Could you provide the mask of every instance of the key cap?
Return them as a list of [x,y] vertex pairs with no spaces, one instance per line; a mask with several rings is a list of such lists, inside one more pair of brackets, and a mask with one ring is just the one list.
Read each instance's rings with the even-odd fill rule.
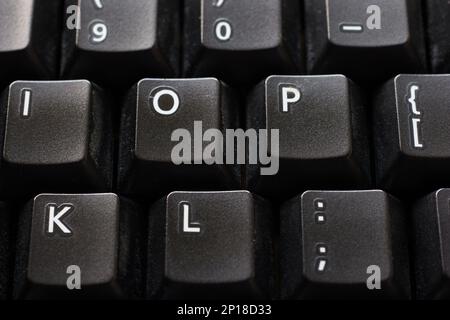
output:
[[272,269],[271,248],[271,219],[268,204],[246,191],[233,191],[229,192],[173,192],[155,204],[150,210],[148,261],[148,283],[147,293],[149,297],[167,299],[267,298],[270,294]]
[[398,202],[384,192],[376,190],[372,191],[308,191],[283,205],[281,211],[281,268],[282,294],[283,298],[332,299],[356,298],[360,299],[379,298],[391,298],[400,299],[409,298],[410,294],[408,252],[405,229],[404,214]]
[[[232,164],[226,166],[225,158],[226,146],[219,140],[225,136],[225,130],[238,123],[236,101],[231,90],[216,79],[207,78],[203,79],[143,79],[131,91],[122,115],[120,158],[118,171],[119,179],[119,189],[125,194],[150,196],[157,199],[174,190],[194,190],[234,189],[239,187],[240,167]],[[208,129],[216,131],[212,136],[217,138],[207,138]]]
[[[270,198],[288,199],[303,190],[311,188],[364,188],[370,185],[370,160],[366,118],[363,99],[351,81],[340,75],[328,76],[271,76],[258,86],[248,100],[247,128],[263,129],[269,130],[270,140],[270,152],[265,152],[267,148],[258,148],[265,154],[279,155],[279,161],[273,156],[270,164],[259,165],[249,164],[247,168],[247,184],[250,190]],[[261,135],[259,141],[249,141],[249,154],[258,153],[254,148],[266,140]],[[279,141],[275,137],[278,129]]]
[[0,66],[1,74],[0,82],[22,78],[48,79],[56,76],[57,69],[57,63],[59,47],[59,21],[58,17],[61,6],[59,0],[49,0],[45,1],[35,0],[2,0],[0,4],[0,24],[2,27],[0,34]]
[[8,206],[4,203],[0,201],[0,300],[6,299],[9,292],[9,288],[11,275],[10,264],[11,253],[10,240],[10,217],[9,210]]
[[429,39],[429,49],[432,68],[434,73],[450,73],[450,44],[448,40],[450,36],[450,2],[447,0],[435,0],[433,1],[426,1],[427,15],[427,35]]
[[[116,86],[131,85],[145,76],[151,75],[172,77],[178,73],[179,55],[179,1],[171,0],[66,0],[66,7],[71,28],[66,28],[63,37],[62,75],[66,78],[88,78],[102,84],[106,83],[110,86]],[[80,11],[79,29],[75,29],[77,6],[78,2]]]
[[421,12],[421,1],[413,0],[343,0],[336,1],[329,0],[305,0],[305,12],[307,45],[309,54],[308,59],[308,72],[315,74],[342,73],[358,83],[371,84],[386,80],[400,73],[422,73],[426,70],[425,49]]
[[450,177],[450,171],[448,164],[450,157],[450,117],[448,110],[450,75],[400,75],[386,84],[376,100],[374,109],[376,166],[377,185],[396,194],[412,196],[419,194],[425,194],[447,184]]
[[414,254],[417,297],[420,299],[448,299],[450,296],[450,251],[449,245],[450,241],[450,189],[440,189],[423,198],[415,204],[413,212],[415,247]]
[[84,80],[54,81],[49,82],[29,81],[18,81],[13,83],[5,93],[2,105],[2,127],[7,128],[0,138],[3,143],[0,172],[1,187],[4,193],[13,196],[30,196],[39,192],[54,192],[58,190],[65,192],[82,191],[107,191],[111,187],[112,163],[112,152],[111,121],[107,105],[101,91],[93,84]]
[[302,32],[301,27],[300,10],[298,1],[288,0],[195,0],[185,1],[184,64],[184,71],[186,76],[215,76],[228,83],[244,85],[253,85],[267,76],[274,74],[293,74],[303,71],[303,51],[301,37]]
[[113,194],[40,194],[23,211],[19,225],[19,238],[17,252],[14,298],[28,299],[121,298],[136,298],[141,296],[142,272],[142,224],[139,220],[139,209],[132,203]]

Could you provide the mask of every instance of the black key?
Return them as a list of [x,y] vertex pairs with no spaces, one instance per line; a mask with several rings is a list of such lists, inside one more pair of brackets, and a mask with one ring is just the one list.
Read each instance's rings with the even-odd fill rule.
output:
[[[249,100],[247,120],[247,128],[266,129],[271,130],[271,141],[275,130],[279,130],[279,151],[274,147],[276,140],[272,140],[270,154],[279,156],[279,172],[272,156],[272,163],[265,168],[265,173],[261,170],[264,166],[248,165],[247,182],[251,190],[269,197],[288,199],[303,190],[319,188],[368,188],[370,181],[370,161],[366,119],[363,101],[356,87],[346,77],[339,75],[329,76],[272,76],[258,86]],[[256,146],[256,142],[250,142],[249,147]]]
[[418,193],[426,193],[437,189],[442,186],[447,186],[450,178],[450,169],[448,165],[450,158],[450,115],[448,111],[450,76],[446,75],[399,75],[393,80],[386,84],[376,101],[374,111],[375,126],[376,174],[378,186],[397,194],[405,194],[412,196]]
[[299,2],[295,0],[242,0],[238,1],[230,0],[193,0],[185,1],[184,46],[184,73],[189,76],[215,76],[228,83],[253,84],[272,74],[293,74],[298,73],[302,70],[303,58],[301,35],[301,24]]
[[342,73],[357,82],[372,83],[386,80],[402,72],[422,72],[426,70],[425,47],[421,11],[421,1],[417,0],[305,0],[305,9],[308,56],[308,71],[315,74]]
[[149,246],[148,251],[148,288],[147,293],[149,297],[167,299],[258,298],[266,298],[270,295],[272,279],[271,218],[268,204],[246,191],[231,191],[229,192],[174,192],[158,202],[150,210]]
[[0,67],[1,73],[0,78],[0,82],[21,78],[25,78],[48,79],[56,76],[58,60],[60,19],[58,19],[61,6],[60,0],[2,0],[0,3],[0,23],[1,27],[0,38]]
[[[86,78],[111,85],[131,85],[140,79],[148,75],[165,76],[173,76],[178,73],[179,55],[179,1],[175,0],[66,0],[66,8],[69,13],[68,20],[72,24],[70,29],[66,28],[63,37],[62,76],[68,78]],[[80,12],[79,29],[75,28],[77,22],[75,13],[77,9],[73,5],[78,3]]]
[[11,284],[10,263],[11,254],[10,241],[10,216],[8,208],[6,204],[0,201],[0,300],[6,299],[9,292],[9,285]]
[[428,19],[427,20],[427,33],[429,40],[429,49],[431,62],[433,73],[450,73],[450,43],[448,40],[450,37],[450,1],[446,0],[434,0],[432,1],[426,1]]
[[111,187],[112,163],[112,153],[111,120],[109,114],[109,105],[105,105],[102,93],[96,86],[85,80],[71,81],[33,82],[22,81],[14,82],[5,93],[1,108],[2,112],[1,123],[6,129],[1,138],[3,145],[0,172],[2,188],[7,195],[25,195],[40,192],[102,191],[107,191]]
[[138,210],[133,203],[120,199],[114,194],[89,194],[69,195],[43,194],[38,196],[26,206],[20,219],[16,266],[14,297],[29,299],[104,298],[138,298],[142,292],[142,253],[141,224]]
[[364,298],[409,298],[410,292],[408,258],[408,250],[405,231],[404,214],[398,202],[382,191],[373,191],[309,191],[285,204],[282,208],[281,219],[281,261],[282,297],[287,298],[305,298],[309,299],[324,298]]
[[130,92],[122,117],[121,140],[119,167],[119,189],[124,193],[150,196],[159,198],[173,190],[221,190],[239,188],[239,167],[228,165],[218,163],[225,163],[225,146],[222,156],[218,153],[208,153],[206,148],[212,141],[202,140],[208,129],[215,129],[225,136],[225,129],[237,124],[237,106],[230,89],[215,79],[143,79]]
[[441,189],[427,196],[415,204],[414,211],[415,261],[415,266],[417,297],[420,299],[450,299],[450,246],[450,189]]

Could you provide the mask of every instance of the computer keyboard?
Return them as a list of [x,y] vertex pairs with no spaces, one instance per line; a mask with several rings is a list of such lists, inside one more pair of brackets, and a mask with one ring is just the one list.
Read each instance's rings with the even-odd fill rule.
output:
[[382,299],[425,300],[450,299],[450,112],[450,1],[439,0],[0,0],[0,263],[0,300],[51,299],[191,300],[257,300],[267,302],[302,299]]

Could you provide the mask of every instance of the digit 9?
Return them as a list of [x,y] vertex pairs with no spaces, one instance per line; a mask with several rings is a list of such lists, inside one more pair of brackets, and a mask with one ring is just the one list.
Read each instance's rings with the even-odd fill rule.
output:
[[94,21],[90,23],[89,30],[89,39],[92,43],[97,44],[101,43],[106,40],[108,33],[108,29],[106,25],[103,21]]

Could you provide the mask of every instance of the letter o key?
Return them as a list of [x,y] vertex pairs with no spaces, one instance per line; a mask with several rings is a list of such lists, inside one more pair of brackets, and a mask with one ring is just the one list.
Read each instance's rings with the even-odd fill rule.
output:
[[[151,95],[152,97],[153,95],[153,100],[152,104],[155,111],[160,114],[166,116],[172,115],[177,112],[178,109],[180,105],[180,100],[178,95],[174,90],[165,88],[167,89],[155,89],[156,93]],[[160,105],[160,99],[165,96],[170,96],[172,99],[172,105],[170,109],[166,110],[162,109]]]

